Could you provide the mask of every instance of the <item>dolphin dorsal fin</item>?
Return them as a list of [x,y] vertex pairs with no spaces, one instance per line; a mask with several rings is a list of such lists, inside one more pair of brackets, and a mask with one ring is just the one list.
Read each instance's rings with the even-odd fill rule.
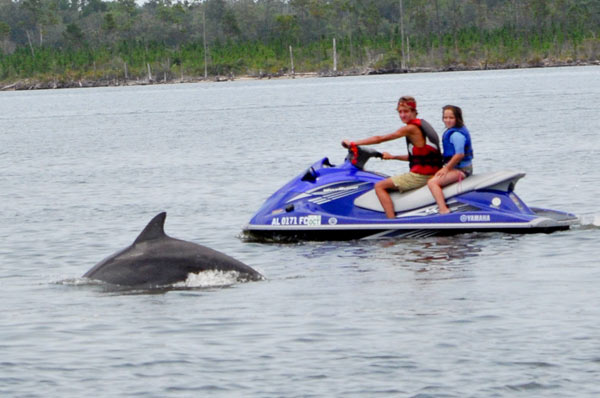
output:
[[152,240],[166,236],[164,229],[164,224],[166,217],[166,212],[161,212],[152,219],[140,234],[134,242],[134,244],[140,243],[146,241]]

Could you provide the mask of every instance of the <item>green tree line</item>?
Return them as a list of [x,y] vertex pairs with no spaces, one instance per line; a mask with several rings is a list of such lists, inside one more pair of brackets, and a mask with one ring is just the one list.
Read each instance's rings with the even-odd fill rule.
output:
[[133,0],[0,0],[0,81],[8,82],[23,79],[56,80],[171,80],[192,77],[242,75],[273,75],[292,72],[299,73],[309,72],[332,73],[335,64],[338,72],[376,72],[432,69],[505,67],[513,65],[540,65],[545,62],[558,63],[598,61],[600,52],[600,0],[216,0],[192,1],[150,0],[140,5]]

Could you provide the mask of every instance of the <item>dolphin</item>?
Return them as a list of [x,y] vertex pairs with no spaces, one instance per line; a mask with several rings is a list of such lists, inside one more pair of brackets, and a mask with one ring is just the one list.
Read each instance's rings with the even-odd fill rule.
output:
[[166,212],[162,212],[154,217],[130,246],[108,257],[89,270],[82,277],[102,281],[116,285],[146,288],[163,287],[186,280],[190,274],[211,270],[237,273],[237,281],[253,281],[265,279],[262,275],[247,265],[225,254],[201,245],[173,238],[166,235],[164,231],[164,224],[166,217]]

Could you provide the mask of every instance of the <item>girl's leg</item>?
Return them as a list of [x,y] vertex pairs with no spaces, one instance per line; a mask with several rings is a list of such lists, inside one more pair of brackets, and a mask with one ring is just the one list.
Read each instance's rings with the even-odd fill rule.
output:
[[462,178],[464,178],[464,174],[460,170],[453,169],[444,176],[440,178],[440,177],[435,176],[428,180],[427,184],[438,206],[440,214],[448,214],[450,211],[446,204],[442,189],[445,186],[457,181]]
[[388,192],[389,189],[394,189],[395,186],[391,178],[387,178],[387,179],[380,181],[375,184],[375,190],[376,194],[380,201],[387,217],[388,218],[395,218],[395,213],[393,203],[391,198]]

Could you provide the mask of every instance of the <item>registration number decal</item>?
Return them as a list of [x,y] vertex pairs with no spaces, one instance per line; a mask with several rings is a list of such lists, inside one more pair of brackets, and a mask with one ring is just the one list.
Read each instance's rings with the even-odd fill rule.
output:
[[298,225],[313,226],[317,226],[321,225],[321,215],[309,215],[305,216],[296,217],[298,216],[277,217],[272,219],[271,225]]

